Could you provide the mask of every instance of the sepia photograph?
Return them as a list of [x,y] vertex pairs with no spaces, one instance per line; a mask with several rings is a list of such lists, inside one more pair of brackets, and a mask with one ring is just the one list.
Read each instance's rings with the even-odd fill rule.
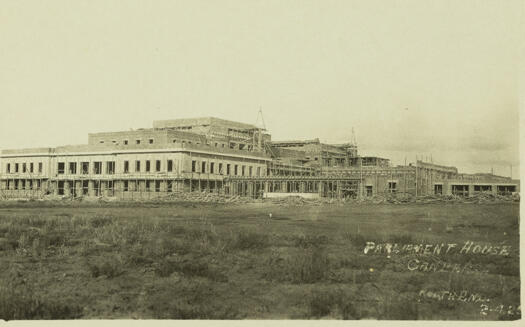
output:
[[218,0],[142,1],[74,0],[24,1],[0,0],[0,319],[5,323],[69,320],[95,322],[190,320],[211,324],[215,321],[270,321],[339,320],[484,322],[521,320],[520,235],[520,121],[524,121],[520,107],[520,65],[523,61],[524,1],[340,0]]

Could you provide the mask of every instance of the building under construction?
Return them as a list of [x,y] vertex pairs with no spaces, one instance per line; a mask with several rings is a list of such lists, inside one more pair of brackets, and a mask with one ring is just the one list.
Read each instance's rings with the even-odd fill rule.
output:
[[346,144],[325,144],[316,139],[308,140],[274,141],[264,127],[210,117],[204,118],[153,121],[153,127],[128,131],[88,134],[88,144],[62,146],[54,148],[38,148],[3,150],[0,156],[0,198],[40,197],[49,194],[69,196],[101,196],[134,199],[152,198],[174,192],[210,192],[259,198],[291,195],[340,198],[370,197],[379,194],[408,194],[412,195],[447,194],[466,196],[479,192],[488,192],[494,194],[507,194],[519,191],[519,181],[491,174],[460,174],[456,168],[420,161],[402,166],[393,166],[388,159],[359,155],[355,138]]

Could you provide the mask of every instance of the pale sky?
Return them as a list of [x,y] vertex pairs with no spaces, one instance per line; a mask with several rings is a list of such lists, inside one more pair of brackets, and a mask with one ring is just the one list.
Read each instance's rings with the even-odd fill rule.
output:
[[432,157],[435,163],[457,166],[463,172],[489,172],[493,166],[495,174],[509,176],[513,164],[513,178],[519,174],[518,70],[522,1],[304,1],[159,1],[10,1],[2,0],[0,9],[0,149],[87,143],[88,132],[116,131],[152,126],[152,120],[213,116],[254,124],[261,106],[267,126],[274,140],[319,138],[323,141],[340,143],[350,140],[352,126],[356,132],[360,153],[391,158],[395,165],[414,161],[417,155]]

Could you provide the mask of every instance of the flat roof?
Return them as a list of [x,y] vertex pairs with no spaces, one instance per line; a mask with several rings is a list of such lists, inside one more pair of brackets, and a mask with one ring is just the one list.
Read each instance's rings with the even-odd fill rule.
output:
[[218,118],[214,117],[202,117],[198,118],[189,118],[166,120],[159,120],[153,121],[153,128],[173,128],[189,126],[200,126],[204,125],[221,126],[233,128],[233,129],[248,130],[258,129],[258,127],[254,125],[228,120]]

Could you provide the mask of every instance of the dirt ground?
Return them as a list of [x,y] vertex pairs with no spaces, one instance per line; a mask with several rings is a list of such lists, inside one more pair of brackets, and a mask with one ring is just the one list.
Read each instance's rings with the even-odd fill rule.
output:
[[141,204],[125,203],[88,204],[34,202],[22,203],[10,202],[0,204],[0,319],[152,319],[427,319],[450,320],[512,320],[520,318],[519,247],[519,203],[477,204],[410,204],[287,206],[264,203],[242,204],[148,203]]

